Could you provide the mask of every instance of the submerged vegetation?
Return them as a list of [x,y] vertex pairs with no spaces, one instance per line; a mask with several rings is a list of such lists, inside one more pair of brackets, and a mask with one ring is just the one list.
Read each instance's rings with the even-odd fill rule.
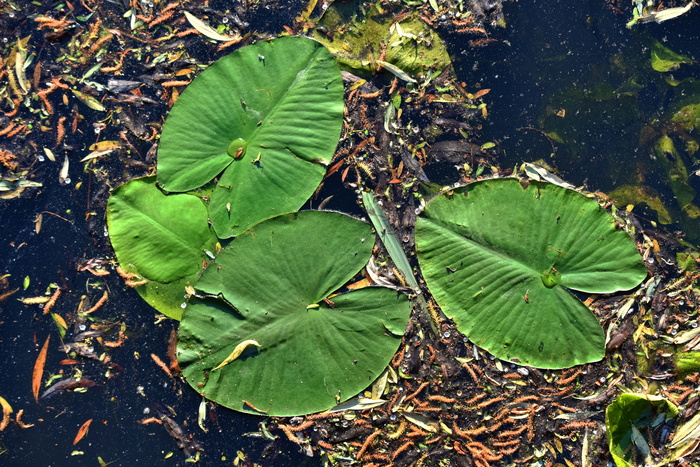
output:
[[[141,430],[167,430],[190,461],[217,456],[196,438],[218,439],[215,416],[249,420],[217,408],[216,404],[260,417],[250,435],[268,444],[259,462],[275,465],[283,442],[333,465],[594,465],[697,460],[698,418],[697,249],[631,213],[643,202],[656,212],[659,223],[693,227],[698,214],[692,167],[696,151],[697,92],[694,80],[669,75],[696,62],[652,40],[650,55],[632,64],[619,55],[613,63],[619,73],[611,85],[597,73],[592,93],[571,89],[553,97],[540,126],[562,166],[586,155],[585,134],[600,125],[593,115],[612,115],[619,125],[632,129],[664,175],[662,184],[638,183],[649,167],[619,168],[617,189],[608,195],[565,184],[543,161],[505,169],[499,141],[482,140],[481,129],[489,114],[488,75],[480,85],[461,82],[452,68],[447,37],[461,37],[471,50],[498,42],[496,31],[506,25],[499,1],[432,1],[408,6],[386,2],[321,5],[314,1],[295,12],[266,1],[224,12],[203,4],[133,4],[126,11],[87,4],[30,13],[36,31],[10,39],[2,50],[3,138],[1,195],[18,203],[54,186],[88,200],[85,222],[99,254],[80,259],[77,271],[87,277],[86,293],[74,312],[61,308],[72,292],[64,279],[38,289],[26,276],[22,307],[43,306],[34,321],[56,329],[70,374],[53,368],[51,338],[38,341],[30,394],[37,401],[98,386],[84,371],[102,375],[105,388],[124,370],[112,360],[112,350],[143,337],[132,328],[133,310],[115,311],[131,287],[160,312],[181,322],[168,341],[168,364],[160,360],[149,336],[139,346],[167,374],[177,400],[201,397],[199,412],[176,413],[154,402]],[[292,14],[269,37],[246,23],[272,8]],[[673,97],[665,108],[647,115],[637,96],[652,83]],[[74,226],[83,214],[40,212],[32,224],[38,236],[47,217]],[[0,277],[0,305],[20,289],[13,275]],[[38,38],[56,46],[58,66],[40,59]],[[16,400],[0,397],[6,430]],[[86,437],[93,418],[82,420],[73,444]],[[96,135],[83,152],[81,132]],[[157,314],[157,326],[177,327]],[[13,424],[32,430],[19,414]],[[180,391],[182,377],[195,391]],[[40,391],[47,370],[51,387]],[[666,17],[643,9],[644,18]],[[108,234],[116,259],[103,240]]]

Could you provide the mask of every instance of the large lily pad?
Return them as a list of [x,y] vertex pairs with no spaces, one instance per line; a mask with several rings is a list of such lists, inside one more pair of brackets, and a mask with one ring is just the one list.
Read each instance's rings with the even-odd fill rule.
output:
[[428,287],[446,315],[454,319],[459,329],[474,343],[500,358],[522,364],[545,368],[562,368],[598,360],[604,356],[604,334],[595,317],[567,288],[592,293],[609,293],[637,286],[646,277],[646,269],[630,236],[615,227],[613,218],[594,201],[575,191],[552,184],[532,181],[526,189],[515,179],[499,179],[477,182],[431,201],[418,219],[415,236],[419,262]]
[[116,188],[110,197],[107,206],[107,224],[111,242],[119,261],[124,267],[135,271],[146,279],[163,283],[169,283],[195,273],[202,268],[202,261],[206,259],[206,250],[212,250],[216,242],[216,238],[209,227],[207,220],[207,210],[202,200],[195,196],[187,194],[166,195],[155,185],[155,177],[146,177],[132,180]]
[[341,128],[343,109],[343,83],[336,62],[322,45],[313,40],[299,37],[287,37],[263,42],[240,49],[216,62],[198,76],[184,91],[171,111],[164,126],[158,156],[158,180],[166,191],[186,191],[202,186],[223,172],[211,198],[209,213],[216,234],[222,238],[235,236],[254,224],[269,217],[298,209],[318,186],[337,144]]
[[[217,300],[195,300],[187,306],[179,331],[179,359],[187,381],[208,398],[235,410],[281,416],[297,415],[324,410],[352,397],[371,384],[387,365],[398,347],[408,319],[410,308],[407,298],[392,289],[373,287],[332,296],[334,292],[355,275],[368,261],[374,244],[374,237],[369,225],[339,213],[306,211],[278,216],[256,225],[239,236],[221,252],[201,277],[196,288],[207,294],[221,296],[232,308]],[[243,351],[238,358],[226,363],[236,349]]]

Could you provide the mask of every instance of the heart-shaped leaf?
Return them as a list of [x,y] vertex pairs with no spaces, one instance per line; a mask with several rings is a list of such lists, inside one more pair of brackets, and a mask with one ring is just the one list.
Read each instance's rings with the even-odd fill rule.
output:
[[562,368],[598,360],[604,356],[604,334],[594,315],[565,288],[594,293],[610,293],[635,287],[646,277],[646,270],[634,243],[627,233],[616,228],[613,218],[593,200],[577,192],[557,185],[533,181],[524,189],[517,179],[498,179],[476,182],[430,201],[418,220],[415,235],[419,263],[429,289],[444,312],[473,343],[502,359],[542,368]]
[[211,198],[209,213],[214,229],[220,238],[235,236],[254,224],[269,217],[298,209],[316,189],[335,150],[341,129],[343,110],[343,83],[336,62],[322,45],[310,39],[299,37],[283,37],[242,48],[216,62],[198,76],[184,91],[169,114],[163,129],[158,155],[158,180],[165,190],[179,192],[200,187],[224,171]]
[[339,213],[306,211],[278,216],[258,224],[239,236],[219,254],[200,279],[197,288],[207,294],[222,296],[233,308],[217,300],[193,300],[187,307],[179,331],[179,359],[185,376],[189,383],[208,398],[235,410],[282,416],[298,415],[324,410],[352,397],[370,385],[384,369],[396,351],[407,323],[410,307],[406,297],[392,289],[372,287],[332,296],[334,292],[355,275],[368,262],[375,239],[369,225]]
[[116,188],[110,197],[107,206],[107,224],[111,242],[120,263],[125,266],[130,265],[142,276],[149,280],[165,283],[171,282],[195,273],[202,267],[202,261],[207,258],[205,250],[212,250],[217,240],[207,223],[207,210],[202,200],[195,196],[187,194],[167,195],[156,186],[154,177],[147,177],[132,180]]

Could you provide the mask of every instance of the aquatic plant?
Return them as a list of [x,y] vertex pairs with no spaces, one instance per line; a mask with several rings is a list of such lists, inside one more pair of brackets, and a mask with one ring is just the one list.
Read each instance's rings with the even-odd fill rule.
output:
[[[343,107],[343,88],[339,69],[327,50],[316,41],[299,37],[288,37],[263,42],[240,49],[215,63],[199,75],[182,94],[166,119],[158,154],[158,183],[168,192],[188,192],[207,184],[207,193],[170,195],[157,188],[153,177],[126,183],[114,191],[107,208],[108,228],[114,249],[123,270],[144,279],[136,289],[147,302],[169,317],[180,319],[185,285],[196,283],[203,263],[213,251],[218,238],[228,238],[269,217],[298,209],[318,186],[325,172],[325,165],[334,152],[339,136]],[[197,197],[206,195],[208,203]]]
[[[610,452],[617,467],[631,467],[635,465],[654,465],[648,440],[652,439],[650,431],[659,432],[678,416],[679,410],[672,402],[660,396],[645,394],[636,394],[626,393],[618,396],[614,402],[607,407],[605,415],[606,428]],[[657,435],[653,439],[658,439],[661,437]]]
[[370,225],[340,213],[313,211],[304,211],[278,216],[257,224],[239,236],[217,256],[205,271],[196,287],[201,293],[224,300],[198,299],[189,303],[179,329],[179,360],[188,383],[208,398],[229,408],[250,413],[289,416],[322,411],[354,396],[372,383],[386,367],[398,348],[408,320],[410,306],[406,296],[389,288],[369,287],[338,294],[338,290],[366,264],[372,253],[374,238]]
[[217,240],[208,223],[206,205],[199,197],[189,194],[167,195],[156,186],[155,177],[147,177],[132,180],[116,188],[108,200],[107,209],[107,224],[111,242],[120,265],[128,273],[137,274],[148,282],[138,288],[139,293],[150,304],[172,318],[179,319],[182,313],[180,306],[183,300],[185,283],[196,281],[203,262],[208,259],[206,251],[213,251]]
[[634,243],[627,233],[616,228],[614,219],[593,200],[575,191],[554,184],[532,181],[524,186],[516,178],[479,181],[445,193],[430,201],[417,220],[415,235],[418,260],[429,290],[443,311],[472,342],[499,358],[525,365],[546,368],[564,368],[601,359],[605,352],[605,336],[595,317],[568,289],[592,293],[610,293],[635,287],[646,277],[647,272]]
[[327,47],[342,67],[355,73],[368,74],[382,68],[406,81],[415,82],[414,78],[434,72],[440,72],[451,65],[451,60],[443,41],[436,32],[420,19],[419,15],[414,14],[397,21],[393,16],[381,14],[372,8],[365,14],[352,1],[330,5],[319,20],[319,26],[330,31],[337,31],[331,40],[318,27],[314,31],[314,38]]
[[254,224],[272,216],[300,208],[320,183],[338,142],[343,114],[343,83],[337,64],[325,47],[313,40],[300,37],[282,37],[242,48],[212,64],[187,87],[171,110],[164,125],[158,153],[157,171],[158,183],[168,192],[184,192],[200,187],[219,176],[209,204],[209,216],[218,237],[227,238],[237,235]]

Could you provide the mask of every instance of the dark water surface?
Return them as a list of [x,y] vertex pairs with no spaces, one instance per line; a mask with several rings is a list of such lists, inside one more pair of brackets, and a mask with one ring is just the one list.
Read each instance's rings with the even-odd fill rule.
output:
[[[297,447],[281,439],[270,451],[271,456],[261,457],[269,442],[258,438],[242,437],[242,433],[257,431],[261,418],[237,414],[222,408],[215,409],[216,417],[206,419],[207,434],[197,426],[197,413],[201,398],[188,386],[166,375],[149,356],[153,353],[166,360],[167,342],[174,322],[156,320],[156,313],[114,274],[101,278],[76,269],[85,260],[112,255],[101,222],[89,223],[84,219],[86,195],[73,187],[76,181],[88,182],[80,164],[73,164],[70,174],[74,184],[62,185],[57,182],[59,164],[41,164],[35,169],[44,185],[36,197],[0,201],[0,275],[9,274],[10,288],[21,287],[26,276],[31,283],[0,305],[0,393],[16,411],[24,408],[23,422],[36,424],[32,429],[20,429],[14,422],[0,436],[0,466],[98,466],[98,458],[111,465],[161,466],[186,465],[184,456],[162,426],[137,423],[159,411],[166,413],[197,439],[204,449],[201,465],[232,465],[239,449],[252,461],[265,465],[319,465],[319,458],[310,459],[298,453]],[[485,140],[496,140],[507,153],[502,167],[542,158],[560,168],[566,180],[597,190],[610,190],[628,181],[634,161],[651,157],[639,148],[639,130],[669,102],[652,85],[612,107],[584,108],[585,100],[564,100],[555,96],[569,89],[589,89],[605,81],[617,88],[631,75],[612,70],[611,60],[648,61],[649,37],[655,37],[680,54],[700,58],[700,8],[677,20],[660,25],[642,25],[629,30],[624,27],[629,17],[615,14],[600,1],[566,2],[507,2],[505,8],[508,29],[494,33],[502,42],[479,50],[455,43],[448,44],[461,80],[488,88],[490,122],[485,128]],[[115,366],[82,358],[79,365],[60,365],[65,358],[55,326],[42,312],[42,306],[21,304],[16,298],[42,296],[52,282],[71,291],[62,295],[52,310],[64,316],[74,313],[83,294],[95,302],[105,289],[110,292],[109,304],[94,314],[101,319],[126,324],[126,343],[107,352]],[[97,384],[83,393],[66,391],[36,403],[31,392],[32,368],[42,345],[49,334],[51,339],[43,382],[48,374],[71,376],[76,368]],[[537,131],[518,128],[530,127],[543,129],[549,107],[566,109],[567,115],[586,114],[591,128],[580,133],[582,151],[576,153],[560,147],[552,158],[549,142]],[[655,184],[670,204],[673,200],[658,169],[651,169],[646,176],[659,178]],[[89,419],[93,419],[88,435],[76,445],[72,444],[79,427]],[[40,234],[35,232],[35,215],[51,211],[67,220],[45,213]],[[682,68],[675,77],[698,75],[697,66]],[[691,176],[691,185],[700,191],[698,176]],[[628,106],[636,107],[632,116],[626,114]]]
[[[600,190],[608,192],[623,185],[639,185],[640,179],[659,192],[668,209],[677,210],[674,194],[668,185],[668,174],[655,160],[651,146],[639,143],[644,126],[658,130],[669,117],[666,113],[683,99],[694,99],[685,92],[674,92],[674,87],[664,84],[662,74],[651,69],[650,50],[653,42],[658,41],[675,52],[697,60],[700,55],[700,8],[694,8],[684,16],[659,24],[639,24],[630,29],[624,27],[631,16],[631,9],[618,15],[602,1],[558,2],[505,2],[504,6],[508,27],[493,34],[501,42],[477,50],[450,43],[458,75],[470,86],[478,85],[489,90],[489,120],[484,129],[484,140],[496,140],[506,152],[502,167],[542,159],[560,171],[564,179],[579,186],[585,185],[592,191]],[[676,212],[672,228],[683,229],[696,244],[700,241],[700,221],[683,218]],[[700,78],[700,66],[683,64],[679,69],[663,75],[678,80]],[[552,158],[552,147],[543,134],[533,129],[548,133],[568,130],[570,145],[553,142],[556,153]],[[693,172],[699,168],[697,155],[686,155],[682,158],[688,171]],[[700,177],[691,173],[688,184],[696,191],[700,190]],[[601,89],[618,90],[619,96],[600,98]],[[655,215],[642,206],[634,211],[655,220]],[[630,80],[641,86],[628,94]],[[554,112],[566,110],[565,117],[557,117]]]

